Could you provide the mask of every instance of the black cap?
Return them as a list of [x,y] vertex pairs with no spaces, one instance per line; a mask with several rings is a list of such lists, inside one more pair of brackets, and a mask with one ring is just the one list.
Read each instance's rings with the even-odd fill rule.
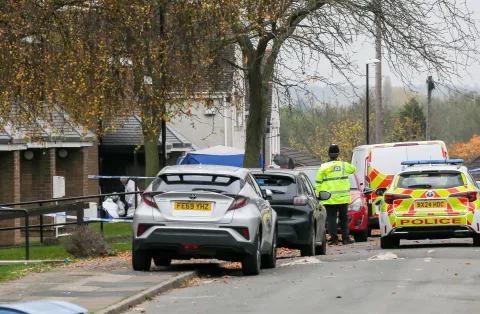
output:
[[329,157],[334,158],[338,157],[338,156],[340,152],[338,145],[334,144],[330,145],[328,152]]

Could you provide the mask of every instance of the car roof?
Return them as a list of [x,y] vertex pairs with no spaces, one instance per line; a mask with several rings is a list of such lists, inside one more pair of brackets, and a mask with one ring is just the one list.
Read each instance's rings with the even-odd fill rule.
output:
[[164,167],[160,172],[159,175],[168,174],[180,174],[184,173],[203,174],[212,174],[233,176],[237,177],[242,178],[249,172],[248,169],[243,168],[239,167],[219,165],[190,164],[186,165],[177,165]]
[[463,173],[467,173],[468,172],[468,168],[464,166],[458,165],[434,165],[430,166],[413,166],[407,167],[403,170],[398,173],[413,172],[419,172],[436,170],[451,171],[459,171]]

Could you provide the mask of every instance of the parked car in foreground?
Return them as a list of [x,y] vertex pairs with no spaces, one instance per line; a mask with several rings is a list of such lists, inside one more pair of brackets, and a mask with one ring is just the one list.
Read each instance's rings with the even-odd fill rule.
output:
[[480,189],[464,165],[462,167],[463,160],[413,160],[401,162],[406,168],[395,175],[391,185],[387,188],[378,189],[377,193],[382,199],[380,206],[381,249],[390,249],[399,245],[401,240],[464,238],[473,238],[473,246],[480,246]]
[[152,257],[156,266],[168,266],[173,259],[212,258],[242,263],[242,269],[245,275],[258,275],[261,268],[276,268],[277,215],[268,202],[271,192],[267,190],[261,190],[253,176],[247,169],[227,166],[199,165],[177,165],[163,168],[143,194],[143,201],[136,209],[133,220],[134,237],[132,247],[132,258],[133,270],[150,270]]
[[[351,174],[349,177],[351,189],[350,188],[351,201],[348,208],[349,222],[349,232],[354,238],[356,242],[365,242],[371,234],[371,228],[368,227],[368,209],[366,196],[372,192],[370,189],[363,189],[356,174]],[[319,167],[297,167],[296,169],[303,172],[307,175],[313,186],[315,186],[316,177]]]
[[278,245],[284,247],[295,249],[300,249],[302,256],[326,255],[326,231],[325,227],[326,211],[317,199],[314,188],[304,172],[285,169],[267,169],[264,171],[256,169],[251,171],[260,186],[263,188],[271,190],[272,196],[269,201],[273,208],[278,213]]
[[59,314],[87,314],[88,310],[79,306],[75,304],[63,301],[51,300],[40,300],[36,301],[32,301],[12,304],[0,304],[0,314],[48,314],[52,313]]

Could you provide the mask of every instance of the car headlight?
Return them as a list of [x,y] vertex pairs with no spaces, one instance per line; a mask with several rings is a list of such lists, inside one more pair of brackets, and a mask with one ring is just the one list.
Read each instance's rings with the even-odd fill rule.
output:
[[358,212],[362,209],[363,205],[361,200],[362,199],[358,198],[348,206],[348,211],[351,211]]

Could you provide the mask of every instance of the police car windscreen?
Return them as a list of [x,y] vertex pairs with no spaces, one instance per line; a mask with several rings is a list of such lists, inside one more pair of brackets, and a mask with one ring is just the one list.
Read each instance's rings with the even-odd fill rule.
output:
[[375,169],[384,174],[394,174],[402,170],[401,162],[409,160],[436,160],[444,158],[440,144],[431,144],[429,145],[396,146],[382,147],[376,147],[372,149],[371,166]]
[[297,195],[297,188],[293,177],[289,176],[275,175],[254,175],[257,182],[262,189],[267,189],[271,190],[274,195],[273,196],[275,199],[275,195],[282,194],[282,195],[286,194]]
[[457,187],[464,185],[463,177],[460,172],[442,172],[438,171],[436,172],[416,172],[404,173],[400,174],[397,186],[397,188],[412,189],[441,189]]

